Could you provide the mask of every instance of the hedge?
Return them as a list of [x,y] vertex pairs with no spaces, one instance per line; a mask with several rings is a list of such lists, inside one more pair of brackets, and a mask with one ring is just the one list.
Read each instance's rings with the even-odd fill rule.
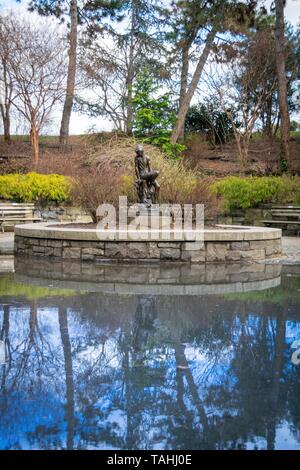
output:
[[289,177],[285,176],[281,177],[243,177],[231,176],[223,179],[213,184],[212,189],[217,195],[223,197],[224,207],[226,210],[237,209],[244,209],[252,207],[256,207],[260,204],[265,203],[278,203],[283,204],[287,203],[300,204],[300,177]]
[[9,174],[0,176],[0,199],[11,200],[18,202],[33,202],[37,201],[42,202],[53,202],[60,203],[69,201],[70,195],[71,182],[69,178],[61,175],[53,174],[45,175],[31,172],[27,174]]

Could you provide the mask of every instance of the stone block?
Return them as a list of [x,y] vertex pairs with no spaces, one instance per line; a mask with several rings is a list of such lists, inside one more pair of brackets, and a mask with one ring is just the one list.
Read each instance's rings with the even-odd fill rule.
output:
[[281,254],[282,251],[281,246],[277,246],[267,245],[266,246],[265,250],[266,256],[277,255]]
[[181,250],[178,248],[161,248],[160,251],[160,259],[163,260],[179,260],[181,255]]
[[240,282],[245,282],[249,281],[249,277],[250,277],[249,273],[234,273],[236,274],[231,274],[228,280],[233,283]]
[[225,261],[226,256],[228,252],[228,244],[222,243],[212,243],[208,242],[206,246],[206,261],[211,262]]
[[265,256],[265,249],[258,249],[256,250],[252,250],[240,252],[241,254],[241,258],[246,259],[257,259],[264,258]]
[[52,247],[46,247],[45,250],[45,256],[53,256],[54,250],[54,248]]
[[81,255],[81,250],[80,248],[70,247],[64,247],[63,250],[62,254],[63,258],[76,259],[80,259]]
[[184,261],[188,261],[192,263],[204,263],[206,258],[205,251],[203,250],[194,251],[190,250],[182,250],[181,255],[181,260]]
[[49,246],[55,248],[61,248],[62,246],[62,240],[48,240],[47,246]]
[[205,252],[205,245],[204,241],[195,241],[193,242],[185,242],[182,247],[182,250],[185,251],[197,251],[195,252],[201,251]]
[[82,254],[81,256],[81,260],[84,261],[93,261],[95,257],[93,256],[95,255]]
[[241,253],[245,253],[237,250],[228,250],[228,252],[226,254],[226,261],[240,261],[242,257]]
[[33,248],[33,252],[36,253],[38,252],[43,253],[45,252],[45,247],[37,245],[35,245],[31,248]]
[[93,256],[91,257],[98,256],[103,256],[104,254],[104,249],[102,248],[82,248],[82,259],[84,255],[85,256]]
[[148,244],[144,242],[129,242],[127,246],[127,257],[130,258],[147,258],[148,256]]
[[227,282],[228,277],[227,272],[227,266],[224,262],[223,264],[211,264],[206,267],[205,278],[206,283]]
[[230,247],[233,250],[249,250],[250,248],[250,243],[247,241],[240,241],[236,242],[231,242]]
[[106,242],[105,245],[105,256],[109,258],[126,258],[127,256],[127,246],[126,242]]
[[154,258],[159,259],[160,257],[160,249],[158,248],[158,244],[154,242],[149,242],[149,256],[150,258]]
[[53,251],[53,256],[56,257],[60,257],[61,259],[62,255],[62,248],[54,248]]
[[250,244],[250,248],[251,250],[255,250],[265,248],[266,244],[271,243],[274,241],[272,240],[260,240],[262,241],[256,240],[254,240],[249,242]]
[[181,244],[180,242],[159,242],[158,244],[158,248],[170,248],[174,249],[176,248],[180,248]]
[[38,239],[34,238],[27,238],[26,240],[26,244],[31,245],[39,245],[39,239],[37,238]]

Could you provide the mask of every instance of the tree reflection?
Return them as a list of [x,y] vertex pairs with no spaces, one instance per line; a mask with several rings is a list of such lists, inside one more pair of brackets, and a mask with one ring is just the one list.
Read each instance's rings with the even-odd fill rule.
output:
[[63,348],[64,362],[65,375],[66,389],[66,410],[67,432],[67,449],[72,451],[74,444],[74,428],[75,422],[74,409],[75,405],[74,396],[74,382],[73,373],[72,354],[70,338],[69,334],[68,321],[68,317],[67,310],[62,308],[58,311],[60,334]]
[[298,397],[300,386],[299,370],[291,364],[287,346],[289,339],[300,333],[299,304],[292,302],[287,306],[248,299],[227,299],[220,297],[187,298],[144,296],[116,298],[101,294],[78,295],[66,298],[46,298],[11,304],[3,302],[0,312],[0,339],[5,342],[6,362],[1,366],[0,429],[0,448],[116,448],[133,449],[162,448],[166,449],[275,448],[278,440],[277,429],[284,421],[297,446],[300,438],[300,413]]

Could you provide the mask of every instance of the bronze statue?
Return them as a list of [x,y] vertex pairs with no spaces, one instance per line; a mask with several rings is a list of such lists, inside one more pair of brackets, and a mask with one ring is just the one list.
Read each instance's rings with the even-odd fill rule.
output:
[[135,170],[137,178],[135,185],[137,191],[139,203],[146,204],[147,208],[150,208],[152,204],[155,204],[159,202],[159,192],[160,186],[156,179],[160,173],[156,170],[153,170],[150,166],[150,158],[144,154],[144,150],[142,145],[137,145],[135,151],[136,149],[135,164]]

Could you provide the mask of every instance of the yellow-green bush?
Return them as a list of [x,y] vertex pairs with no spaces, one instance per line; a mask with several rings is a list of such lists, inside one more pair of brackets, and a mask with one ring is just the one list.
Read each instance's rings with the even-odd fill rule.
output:
[[29,173],[27,174],[9,174],[0,176],[0,198],[20,202],[32,202],[36,201],[47,202],[55,202],[59,203],[67,201],[70,199],[70,191],[71,183],[70,179],[62,175],[52,174],[46,175],[35,173]]
[[68,289],[64,289],[44,287],[32,285],[22,284],[17,282],[13,280],[13,275],[10,274],[6,275],[0,276],[0,296],[25,297],[29,300],[35,300],[46,297],[68,297],[74,295],[75,290]]
[[231,176],[223,179],[213,184],[212,189],[217,195],[222,197],[224,202],[224,207],[226,210],[255,207],[263,203],[291,203],[300,204],[300,177],[247,177],[243,178],[235,176]]

